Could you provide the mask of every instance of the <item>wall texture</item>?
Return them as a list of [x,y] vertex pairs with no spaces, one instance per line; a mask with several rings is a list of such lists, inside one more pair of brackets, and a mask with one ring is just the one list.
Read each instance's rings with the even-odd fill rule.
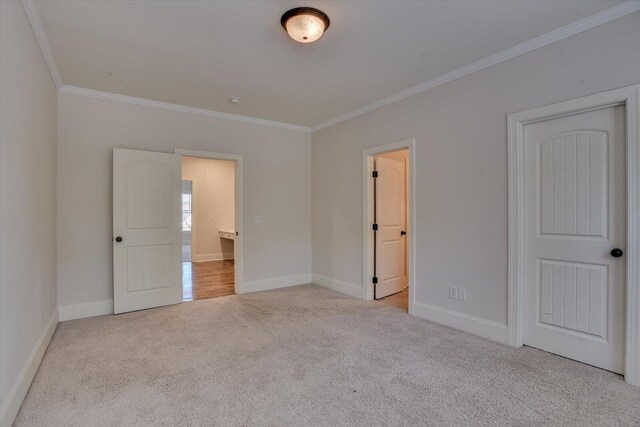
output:
[[39,361],[39,349],[43,351],[57,322],[56,285],[56,154],[57,92],[22,6],[19,1],[1,1],[0,6],[0,142],[0,395],[2,423],[11,423]]
[[[60,313],[70,306],[109,302],[112,298],[112,153],[114,147],[172,153],[177,148],[240,154],[244,156],[244,283],[310,273],[311,214],[310,211],[310,134],[243,123],[61,93],[59,97],[58,182],[58,276]],[[261,224],[254,224],[252,220],[256,214],[262,217]]]
[[234,246],[233,241],[219,237],[219,230],[234,231],[235,175],[235,162],[210,159],[184,157],[182,163],[182,178],[193,181],[192,194],[192,237],[193,241],[192,262],[226,259],[234,259]]
[[[312,137],[312,193],[313,273],[358,286],[363,283],[362,254],[362,149],[408,138],[416,139],[416,301],[503,324],[507,321],[507,114],[629,85],[640,83],[640,13],[635,13],[450,83],[430,90],[364,115],[314,133]],[[458,301],[447,298],[449,285],[467,287],[467,301]]]

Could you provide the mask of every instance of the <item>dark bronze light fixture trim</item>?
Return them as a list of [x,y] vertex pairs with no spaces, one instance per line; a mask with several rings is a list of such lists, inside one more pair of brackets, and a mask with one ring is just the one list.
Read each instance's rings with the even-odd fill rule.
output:
[[282,27],[286,30],[286,22],[292,17],[305,14],[317,16],[319,18],[325,23],[324,32],[328,29],[330,24],[330,20],[328,16],[323,12],[317,9],[310,7],[298,7],[289,10],[282,15],[281,19],[281,23]]
[[282,15],[281,20],[281,25],[293,39],[301,43],[310,43],[320,38],[330,25],[330,19],[325,13],[317,9],[309,7],[297,7],[289,10]]

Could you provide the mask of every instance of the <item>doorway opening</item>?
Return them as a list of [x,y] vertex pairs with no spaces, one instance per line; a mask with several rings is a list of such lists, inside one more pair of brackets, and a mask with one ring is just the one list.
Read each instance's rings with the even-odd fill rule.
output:
[[191,251],[192,247],[191,232],[192,208],[192,180],[182,180],[181,214],[182,214],[181,220],[182,220],[181,228],[182,242],[182,262],[191,262]]
[[408,311],[408,293],[409,288],[407,255],[408,249],[407,226],[407,171],[408,149],[403,149],[380,154],[374,157],[374,233],[374,272],[377,279],[374,285],[374,300]]
[[235,183],[236,161],[184,156],[182,160],[182,267],[183,301],[213,298],[235,294],[235,249],[236,227],[235,197],[236,187]]
[[414,140],[408,140],[369,149],[364,151],[365,186],[365,232],[364,236],[365,264],[365,279],[366,299],[375,300],[382,304],[392,305],[412,314],[414,274],[412,258],[413,250],[413,231],[412,196],[414,187],[412,166]]

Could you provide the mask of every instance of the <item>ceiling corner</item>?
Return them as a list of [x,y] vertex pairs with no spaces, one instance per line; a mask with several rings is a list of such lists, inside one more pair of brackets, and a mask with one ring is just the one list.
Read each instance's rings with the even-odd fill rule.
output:
[[31,27],[45,61],[57,90],[62,89],[63,83],[60,74],[55,62],[41,19],[34,1],[32,0],[21,0],[21,3],[26,14]]

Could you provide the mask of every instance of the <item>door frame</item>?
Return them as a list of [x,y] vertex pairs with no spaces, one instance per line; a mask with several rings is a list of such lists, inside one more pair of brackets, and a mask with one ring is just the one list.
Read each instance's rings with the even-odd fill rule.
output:
[[626,311],[625,322],[626,326],[625,365],[624,375],[627,382],[640,387],[640,259],[640,171],[640,85],[635,85],[508,115],[508,319],[507,328],[509,345],[516,347],[523,347],[524,296],[524,125],[593,110],[620,105],[625,106],[626,116],[627,231]]
[[[234,241],[234,290],[236,294],[243,293],[243,287],[244,283],[243,278],[244,265],[243,254],[243,189],[243,155],[193,150],[175,148],[174,153],[184,157],[190,157],[220,160],[234,161],[236,163],[235,174],[235,192],[234,196],[235,202],[234,210],[236,235]],[[192,246],[194,238],[192,234]],[[182,262],[180,266],[182,269]]]
[[363,150],[363,271],[363,299],[368,300],[373,300],[373,284],[372,280],[374,269],[374,232],[372,228],[374,213],[374,185],[372,175],[374,168],[374,157],[379,154],[406,149],[408,153],[407,163],[408,167],[407,180],[407,236],[409,240],[407,258],[407,275],[409,286],[408,314],[414,314],[415,288],[415,238],[416,234],[415,219],[415,191],[416,187],[415,170],[415,138],[403,140],[369,148]]

